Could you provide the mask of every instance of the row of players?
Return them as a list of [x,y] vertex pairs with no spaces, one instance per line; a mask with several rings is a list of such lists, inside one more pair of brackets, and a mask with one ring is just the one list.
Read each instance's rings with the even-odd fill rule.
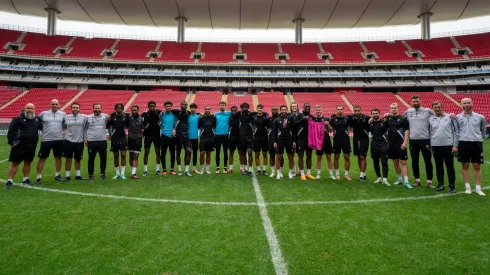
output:
[[[263,111],[263,105],[257,105],[257,112],[250,112],[248,103],[241,104],[240,111],[234,106],[226,112],[226,102],[219,102],[220,110],[213,115],[207,105],[203,114],[196,113],[197,105],[191,103],[189,112],[187,102],[182,102],[179,109],[172,109],[172,102],[164,102],[165,111],[156,110],[156,102],[150,100],[147,110],[140,115],[138,106],[132,106],[131,114],[123,113],[124,107],[121,103],[115,104],[115,112],[109,115],[103,114],[99,103],[93,103],[93,114],[86,116],[79,114],[80,104],[72,103],[70,116],[60,111],[58,100],[51,100],[51,109],[35,117],[33,104],[27,104],[21,116],[14,118],[10,126],[8,137],[12,150],[9,158],[12,163],[7,184],[9,189],[20,162],[24,161],[24,184],[31,184],[27,176],[34,157],[38,138],[38,130],[42,130],[42,139],[38,162],[36,183],[40,184],[45,161],[52,149],[55,159],[56,181],[71,180],[70,174],[72,159],[75,159],[76,179],[83,180],[80,169],[84,145],[89,149],[88,173],[90,179],[94,179],[94,164],[97,153],[101,160],[101,179],[105,179],[108,128],[116,173],[114,179],[120,178],[125,179],[126,151],[129,151],[132,178],[137,180],[138,157],[144,144],[144,176],[148,175],[147,163],[151,145],[155,147],[157,162],[156,175],[167,175],[166,154],[170,153],[170,174],[175,175],[174,164],[177,159],[178,173],[182,175],[180,151],[185,150],[185,176],[191,176],[189,168],[192,156],[195,174],[210,173],[211,152],[216,150],[216,173],[232,173],[234,150],[239,150],[241,174],[253,176],[253,151],[258,175],[268,175],[266,171],[268,152],[270,156],[271,177],[282,178],[283,156],[285,152],[289,160],[289,178],[293,178],[298,171],[302,179],[320,179],[322,155],[326,155],[330,178],[339,180],[339,159],[342,152],[344,159],[344,179],[351,180],[349,176],[351,147],[348,129],[353,128],[353,146],[360,170],[360,181],[366,180],[366,159],[370,142],[377,182],[388,186],[388,159],[392,159],[398,176],[397,184],[403,184],[408,188],[420,185],[419,154],[422,153],[426,166],[428,186],[439,191],[444,190],[444,162],[447,166],[450,192],[455,192],[455,177],[453,155],[459,151],[458,160],[463,163],[463,176],[467,193],[472,193],[469,184],[469,163],[473,163],[476,185],[476,192],[482,196],[480,166],[483,162],[483,140],[486,123],[484,117],[473,112],[471,99],[462,99],[463,112],[457,116],[444,114],[442,103],[434,101],[432,110],[420,107],[420,97],[412,97],[412,107],[403,115],[399,114],[396,102],[390,106],[391,113],[381,116],[379,109],[371,109],[371,117],[362,113],[360,106],[354,106],[354,115],[344,115],[343,106],[337,106],[337,113],[329,117],[323,117],[322,106],[316,105],[312,114],[310,103],[305,103],[300,113],[297,103],[291,104],[289,114],[287,106],[273,107],[270,115]],[[408,143],[413,158],[412,165],[415,181],[413,185],[408,182],[407,153]],[[432,152],[435,158],[438,183],[437,188],[432,185]],[[315,149],[317,156],[317,177],[311,175],[312,153]],[[64,179],[60,176],[62,155],[66,158],[66,175]],[[224,169],[220,169],[221,148],[224,148]],[[201,170],[197,171],[197,153],[199,149]],[[295,163],[295,152],[298,157],[298,170]],[[333,132],[333,145],[328,132]],[[261,151],[263,160],[261,170],[260,157]],[[164,172],[160,174],[160,162]],[[304,167],[306,157],[306,174]]]

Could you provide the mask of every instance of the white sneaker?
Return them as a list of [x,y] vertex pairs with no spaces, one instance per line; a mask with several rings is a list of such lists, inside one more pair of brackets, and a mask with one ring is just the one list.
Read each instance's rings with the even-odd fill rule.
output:
[[181,176],[182,176],[182,171],[178,171],[178,175]]
[[464,193],[467,194],[472,194],[472,193],[471,189],[466,189]]
[[383,180],[380,178],[378,178],[374,183],[376,184],[383,183]]
[[316,179],[320,179],[321,177],[321,175],[317,175],[316,178]]
[[386,180],[382,180],[382,184],[384,184],[384,185],[389,187],[390,186],[392,185]]
[[270,177],[270,178],[274,178],[276,176],[276,172],[271,172]]
[[282,174],[278,173],[276,177],[276,180],[278,180],[282,178]]
[[331,178],[329,179],[336,180],[336,177],[332,174],[331,173],[329,177]]
[[297,175],[296,171],[293,171],[292,176],[293,177],[289,176],[291,177],[289,178],[296,177]]
[[205,172],[209,175],[211,175],[211,171],[207,171]]
[[289,173],[288,175],[290,180],[291,179],[292,179],[296,176],[292,173]]
[[486,196],[485,192],[484,194],[480,189],[480,191],[476,191],[477,194],[481,196]]

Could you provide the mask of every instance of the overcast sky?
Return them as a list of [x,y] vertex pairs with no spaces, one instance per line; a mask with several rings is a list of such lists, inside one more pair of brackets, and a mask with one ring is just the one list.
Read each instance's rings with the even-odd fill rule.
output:
[[[409,26],[374,28],[338,29],[330,29],[326,30],[308,29],[303,29],[303,42],[327,41],[366,40],[388,40],[389,37],[414,36],[420,36],[420,25]],[[218,30],[190,28],[186,28],[186,41],[250,41],[263,42],[267,41],[286,42],[294,42],[294,31],[293,27],[289,30],[242,30],[220,29]],[[147,39],[156,38],[167,40],[176,40],[176,28],[165,28],[130,26],[102,24],[58,20],[57,27],[58,31],[63,31],[119,35],[128,36],[146,36]],[[455,35],[462,32],[479,30],[475,32],[490,32],[490,16],[476,18],[450,22],[446,22],[434,23],[431,25],[433,37]],[[26,16],[15,14],[0,12],[0,24],[23,26],[24,27],[46,29],[46,18]],[[373,39],[373,37],[378,37],[378,39]]]

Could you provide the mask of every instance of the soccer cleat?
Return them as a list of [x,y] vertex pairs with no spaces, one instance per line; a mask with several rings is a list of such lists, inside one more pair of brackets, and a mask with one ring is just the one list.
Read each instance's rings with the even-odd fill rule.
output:
[[160,170],[158,170],[154,173],[158,176],[162,175],[161,174]]
[[123,175],[122,173],[121,178],[122,180],[126,180],[127,179],[124,173]]
[[317,181],[319,179],[321,179],[321,175],[317,175],[316,177]]
[[209,170],[205,172],[209,175],[211,175],[211,171],[210,172]]
[[300,176],[300,177],[302,181],[306,181],[306,176]]
[[227,174],[229,172],[224,168],[222,173],[225,174]]
[[105,174],[101,174],[100,177],[101,180],[106,180],[107,178]]
[[276,177],[276,180],[278,180],[282,178],[282,174],[278,173]]
[[480,189],[480,191],[476,191],[477,194],[481,196],[486,196],[485,192],[484,194]]
[[215,173],[218,174],[220,174],[220,168],[216,168],[216,169]]
[[27,179],[21,183],[24,185],[31,186],[32,186],[32,182],[28,179]]
[[367,179],[364,177],[360,177],[358,181],[361,182],[363,182]]
[[114,179],[119,179],[121,176],[118,174],[117,174],[111,179],[116,180]]
[[276,173],[275,172],[271,172],[270,177],[270,178],[274,178],[276,175]]
[[262,175],[262,171],[260,170],[258,170],[257,173],[257,175]]
[[443,185],[439,185],[436,189],[435,187],[435,191],[441,191],[445,190],[445,186]]
[[170,175],[176,175],[176,172],[172,170],[170,171]]
[[331,174],[329,175],[330,179],[335,180],[337,180],[335,176],[332,175],[334,174]]
[[135,174],[134,173],[131,177],[131,179],[139,179],[139,177]]
[[71,177],[65,177],[65,179],[63,180],[67,181],[71,181]]
[[294,173],[290,173],[288,174],[289,178],[289,179],[293,179],[295,177]]
[[5,189],[9,189],[12,188],[13,184],[12,181],[7,181],[6,184]]
[[248,172],[244,170],[241,170],[241,174],[244,175],[248,175]]
[[76,180],[82,181],[86,180],[84,177],[80,176],[76,176],[75,179]]
[[340,180],[340,175],[336,175],[335,179],[338,180]]
[[55,178],[55,181],[63,182],[64,181],[62,177],[59,175],[57,176],[55,176],[54,180]]
[[421,186],[420,180],[416,180],[414,184],[413,183],[413,187],[417,187]]
[[254,172],[250,171],[246,174],[248,174],[248,176],[253,177],[253,173]]
[[395,185],[399,185],[403,183],[401,179],[399,179],[393,184]]
[[312,174],[307,174],[306,177],[308,179],[315,180],[316,178],[311,175]]
[[89,180],[92,181],[95,179],[93,174],[90,174],[89,176]]
[[201,174],[197,169],[193,169],[193,173],[197,174]]
[[404,183],[404,186],[409,189],[412,189],[413,188],[411,184],[409,182],[405,182],[407,183]]
[[265,169],[263,172],[262,170],[262,175],[265,176],[269,176],[267,172],[266,171]]
[[344,176],[344,179],[348,181],[352,181],[352,179],[348,176]]
[[228,173],[232,173],[233,171],[233,169],[230,169],[226,172]]
[[37,178],[35,183],[38,184],[42,184],[42,179],[41,178]]
[[167,174],[168,173],[164,170],[162,174],[162,176],[166,176]]
[[466,189],[464,193],[467,194],[472,194],[472,193],[471,189]]
[[187,170],[184,174],[185,176],[192,177],[191,173],[188,171]]
[[181,176],[182,176],[182,171],[178,171],[178,175]]
[[374,184],[378,184],[383,183],[383,180],[380,178],[378,178],[374,183]]
[[383,180],[382,183],[383,184],[386,186],[388,186],[388,187],[392,185],[386,180]]
[[[144,177],[148,176],[148,172],[146,171],[143,172],[143,177]],[[158,172],[157,170],[157,174],[158,176]]]
[[450,188],[450,189],[449,193],[453,194],[457,193],[456,192],[455,188]]
[[245,170],[242,168],[240,168],[240,173],[243,173]]
[[428,183],[428,187],[432,189],[435,189],[434,185],[432,183]]

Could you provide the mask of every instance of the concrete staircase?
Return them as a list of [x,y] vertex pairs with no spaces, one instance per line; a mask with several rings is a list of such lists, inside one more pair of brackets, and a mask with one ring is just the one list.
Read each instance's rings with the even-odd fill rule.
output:
[[411,108],[410,104],[407,103],[401,96],[397,95],[394,96],[408,108]]
[[252,101],[255,112],[257,110],[257,106],[259,103],[258,95],[254,94],[256,95],[252,95]]
[[349,108],[351,112],[355,111],[353,110],[353,106],[352,104],[345,95],[341,95],[341,97],[345,103]]
[[25,91],[15,97],[8,102],[6,103],[2,106],[0,106],[0,110],[4,109],[5,108],[13,103],[17,100],[25,95],[29,92],[29,90],[25,90]]
[[125,105],[124,108],[124,110],[126,110],[131,107],[131,106],[136,98],[139,94],[135,92],[128,101]]
[[63,111],[67,108],[69,108],[73,102],[74,102],[87,90],[82,90],[71,99],[66,103],[64,104],[66,105],[62,106],[60,110]]

